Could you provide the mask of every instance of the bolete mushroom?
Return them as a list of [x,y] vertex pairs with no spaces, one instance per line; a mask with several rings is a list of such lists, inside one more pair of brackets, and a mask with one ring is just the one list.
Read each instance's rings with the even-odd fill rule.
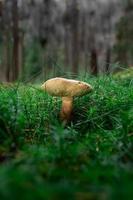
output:
[[62,97],[62,107],[60,113],[60,117],[61,119],[65,124],[70,121],[71,117],[72,110],[73,106],[73,101],[74,97],[79,97],[83,96],[87,94],[92,90],[92,86],[89,84],[88,83],[76,80],[73,80],[64,78],[56,77],[57,78],[53,78],[46,81],[41,87],[44,91],[46,91],[49,95],[58,97]]

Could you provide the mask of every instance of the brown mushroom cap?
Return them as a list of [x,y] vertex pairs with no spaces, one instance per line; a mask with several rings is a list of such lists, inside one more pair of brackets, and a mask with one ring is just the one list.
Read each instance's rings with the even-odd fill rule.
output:
[[82,96],[88,93],[92,90],[92,86],[85,82],[80,81],[76,80],[69,79],[57,77],[48,80],[40,87],[49,94],[53,96],[68,97],[75,97]]

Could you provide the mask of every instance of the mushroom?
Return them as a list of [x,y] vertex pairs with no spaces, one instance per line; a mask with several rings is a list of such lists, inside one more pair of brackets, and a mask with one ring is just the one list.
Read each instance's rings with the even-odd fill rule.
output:
[[83,96],[87,94],[92,90],[92,86],[89,84],[88,83],[76,80],[73,80],[64,78],[56,77],[57,78],[53,78],[46,81],[41,87],[44,91],[46,91],[49,95],[58,97],[62,97],[62,107],[60,113],[60,117],[64,124],[65,124],[70,121],[71,117],[71,115],[73,107],[73,101],[74,97],[79,97]]

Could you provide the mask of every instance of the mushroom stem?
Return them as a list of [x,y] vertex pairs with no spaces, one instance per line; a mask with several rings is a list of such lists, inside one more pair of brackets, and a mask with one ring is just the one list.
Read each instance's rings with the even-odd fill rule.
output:
[[60,114],[60,117],[64,124],[65,122],[65,124],[70,121],[71,117],[72,110],[73,104],[73,97],[62,97],[62,106]]

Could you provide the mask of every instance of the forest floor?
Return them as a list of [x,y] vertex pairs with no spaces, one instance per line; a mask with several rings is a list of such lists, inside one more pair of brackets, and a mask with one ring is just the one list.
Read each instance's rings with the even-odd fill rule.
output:
[[31,85],[15,84],[10,86],[1,84],[0,89],[0,200],[10,199],[39,200],[43,199],[54,200],[69,200],[73,199],[78,200],[95,200],[120,199],[127,200],[133,198],[133,105],[133,80],[131,76],[121,77],[101,76],[96,78],[87,77],[83,80],[91,84],[95,88],[93,92],[81,98],[75,98],[72,122],[65,127],[62,126],[59,117],[59,113],[61,102],[60,98],[54,99],[42,91],[35,85]]

